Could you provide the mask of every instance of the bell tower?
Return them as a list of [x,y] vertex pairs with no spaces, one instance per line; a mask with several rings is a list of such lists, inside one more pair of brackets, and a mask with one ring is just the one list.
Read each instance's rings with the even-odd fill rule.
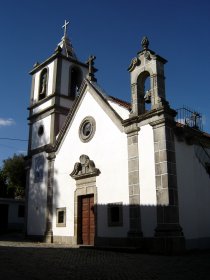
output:
[[36,63],[30,73],[32,76],[32,83],[31,96],[29,110],[30,131],[29,140],[29,153],[33,150],[36,154],[36,150],[41,151],[47,144],[53,144],[64,122],[65,118],[72,106],[82,82],[88,73],[88,65],[79,61],[77,58],[70,40],[67,35],[67,27],[69,23],[66,20],[63,26],[64,34],[60,42],[52,55],[42,63]]
[[[156,55],[153,51],[149,49],[149,41],[147,37],[143,37],[141,44],[143,49],[137,53],[137,57],[133,58],[129,67],[128,70],[130,72],[131,78],[132,105],[131,116],[135,116],[143,114],[147,111],[146,108],[146,103],[151,103],[151,110],[159,108],[165,100],[165,85],[164,68],[164,64],[168,61],[158,55]],[[149,90],[145,91],[145,82],[148,77],[149,79]]]
[[[149,42],[146,36],[141,40],[142,50],[138,52],[136,57],[132,60],[128,70],[131,76],[131,90],[132,110],[128,119],[124,122],[125,128],[128,138],[128,161],[133,163],[128,165],[129,178],[130,206],[130,233],[138,233],[141,237],[141,209],[140,205],[141,189],[141,174],[139,171],[139,163],[141,159],[141,155],[138,151],[145,149],[139,139],[139,135],[145,126],[152,132],[153,136],[154,163],[152,163],[154,170],[153,174],[155,183],[156,202],[156,219],[157,223],[154,232],[153,244],[149,244],[156,250],[164,252],[168,252],[173,248],[174,251],[184,249],[184,236],[179,221],[179,209],[176,164],[176,156],[175,145],[174,128],[176,124],[174,119],[176,112],[170,106],[166,100],[165,91],[164,65],[167,61],[149,49]],[[146,105],[150,103],[150,108]],[[150,87],[145,90],[146,86]],[[149,80],[149,84],[145,83]],[[135,185],[135,192],[133,191]]]

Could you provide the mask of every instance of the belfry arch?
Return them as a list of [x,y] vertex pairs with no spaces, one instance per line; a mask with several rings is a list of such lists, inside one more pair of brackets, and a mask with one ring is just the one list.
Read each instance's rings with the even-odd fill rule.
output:
[[150,74],[148,71],[145,71],[141,73],[140,74],[137,78],[137,95],[139,99],[140,112],[143,113],[147,111],[148,106],[145,105],[151,103],[152,87],[151,75]]
[[[131,78],[132,105],[131,117],[143,114],[146,112],[145,107],[145,103],[151,103],[151,107],[150,110],[157,109],[165,100],[165,86],[164,69],[164,65],[167,61],[163,58],[156,54],[148,48],[149,44],[148,38],[144,37],[141,43],[142,43],[143,50],[142,50],[137,53],[137,57],[133,58],[129,67],[128,70],[130,72]],[[150,80],[150,86],[149,90],[145,92],[145,82],[148,77]]]
[[82,81],[82,74],[81,70],[77,67],[73,67],[75,66],[71,67],[70,66],[69,73],[69,95],[72,100],[74,100],[81,85]]

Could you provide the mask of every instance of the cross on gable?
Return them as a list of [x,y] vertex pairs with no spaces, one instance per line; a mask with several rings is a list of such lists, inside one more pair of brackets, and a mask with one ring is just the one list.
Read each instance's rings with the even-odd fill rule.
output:
[[89,68],[89,73],[93,73],[93,69],[94,61],[96,58],[95,56],[91,55],[88,59],[87,64],[88,62]]
[[96,81],[96,78],[94,77],[94,73],[98,70],[94,68],[94,61],[96,58],[95,56],[91,55],[88,59],[87,63],[88,65],[88,73],[87,78],[91,81]]
[[64,25],[61,27],[64,28],[64,37],[66,37],[67,29],[67,27],[69,23],[69,20],[68,23],[65,19]]

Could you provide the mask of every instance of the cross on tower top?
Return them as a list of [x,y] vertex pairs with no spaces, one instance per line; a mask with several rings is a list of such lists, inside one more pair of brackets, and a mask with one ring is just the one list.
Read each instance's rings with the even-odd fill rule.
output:
[[67,27],[69,23],[70,22],[65,20],[64,25],[61,27],[64,28],[64,37],[66,37],[67,29]]

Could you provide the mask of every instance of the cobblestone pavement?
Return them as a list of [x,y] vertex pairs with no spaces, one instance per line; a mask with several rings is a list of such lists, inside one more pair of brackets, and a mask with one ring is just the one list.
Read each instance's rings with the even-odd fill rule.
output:
[[49,279],[53,280],[60,279],[64,280],[69,279],[79,280],[83,279],[90,280],[122,280],[131,280],[135,279],[142,280],[180,280],[184,279],[197,280],[201,279],[204,280],[210,279],[210,252],[192,252],[179,256],[172,256],[150,255],[131,252],[122,252],[102,250],[98,250],[91,248],[72,248],[60,245],[15,241],[0,241],[0,280],[14,280],[18,279],[25,280],[36,280]]

